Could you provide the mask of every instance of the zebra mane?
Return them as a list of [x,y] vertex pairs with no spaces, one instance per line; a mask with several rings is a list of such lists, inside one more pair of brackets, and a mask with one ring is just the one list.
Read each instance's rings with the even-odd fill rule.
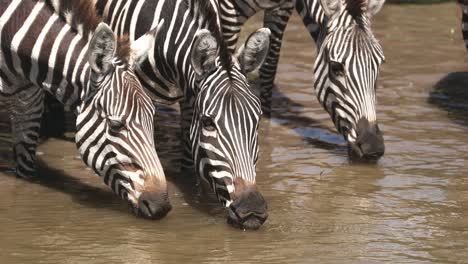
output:
[[219,48],[219,53],[220,61],[221,65],[225,68],[228,74],[229,78],[231,78],[231,71],[230,71],[232,64],[231,54],[223,37],[222,32],[220,18],[218,11],[216,6],[213,6],[212,0],[187,0],[188,4],[193,13],[196,14],[198,20],[205,24],[205,28],[209,30],[218,42]]
[[[101,16],[99,16],[92,0],[45,0],[46,4],[52,7],[55,12],[84,38],[89,41],[94,31],[102,20]],[[117,53],[117,57],[126,62],[127,62],[131,52],[129,39],[127,35],[125,35],[118,38]]]
[[45,0],[46,3],[53,8],[56,13],[61,17],[74,29],[81,35],[86,38],[89,39],[90,34],[93,32],[101,21],[101,18],[97,14],[96,10],[92,1],[90,0]]
[[364,16],[365,11],[366,13],[367,1],[369,0],[346,0],[346,8],[348,12],[353,18],[357,23],[359,26],[364,27],[364,22],[363,20]]

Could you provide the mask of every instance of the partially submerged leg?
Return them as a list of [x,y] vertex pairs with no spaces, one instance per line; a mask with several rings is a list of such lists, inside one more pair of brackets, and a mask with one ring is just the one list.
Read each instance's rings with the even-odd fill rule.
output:
[[26,178],[30,178],[35,175],[36,165],[36,148],[38,143],[40,127],[44,106],[44,91],[37,87],[30,85],[14,95],[11,96],[14,103],[12,106],[10,118],[12,127],[14,157],[16,164],[16,174],[21,177]]
[[63,137],[65,133],[65,124],[66,118],[65,109],[62,103],[61,103],[50,94],[46,92],[44,102],[44,113],[42,121],[40,135],[47,137]]
[[193,116],[193,103],[184,100],[180,102],[181,118],[181,132],[183,152],[182,165],[182,170],[186,172],[193,172],[194,168],[194,164],[192,152],[192,144],[190,138],[190,128]]
[[261,94],[262,110],[265,115],[269,116],[271,113],[271,108],[272,92],[278,64],[283,35],[290,17],[294,9],[294,3],[289,1],[277,8],[265,10],[264,27],[271,29],[271,42],[269,51],[265,61],[259,70],[260,83],[261,87]]

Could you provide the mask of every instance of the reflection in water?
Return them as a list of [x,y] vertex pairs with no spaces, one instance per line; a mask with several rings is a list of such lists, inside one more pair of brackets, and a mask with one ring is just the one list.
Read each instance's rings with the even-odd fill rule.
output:
[[[256,232],[243,232],[226,225],[224,214],[215,201],[201,195],[192,178],[179,172],[180,148],[177,111],[165,107],[159,110],[157,135],[158,151],[171,181],[170,195],[174,210],[161,221],[149,221],[136,218],[129,214],[125,205],[110,192],[100,179],[84,168],[73,143],[52,139],[41,144],[42,178],[37,183],[25,182],[0,172],[0,263],[26,263],[41,260],[47,263],[274,263],[347,263],[405,262],[416,263],[464,262],[468,255],[468,185],[466,160],[468,156],[466,98],[457,93],[455,101],[447,89],[459,92],[466,88],[468,59],[458,27],[457,6],[453,3],[431,6],[389,5],[376,17],[373,27],[384,48],[387,61],[382,70],[378,90],[378,115],[386,141],[387,153],[376,165],[349,164],[345,142],[336,134],[329,116],[318,104],[313,92],[312,71],[315,49],[300,20],[293,17],[286,34],[275,95],[273,118],[262,120],[257,183],[269,204],[270,216],[265,226]],[[6,114],[0,114],[0,167],[8,162]]]

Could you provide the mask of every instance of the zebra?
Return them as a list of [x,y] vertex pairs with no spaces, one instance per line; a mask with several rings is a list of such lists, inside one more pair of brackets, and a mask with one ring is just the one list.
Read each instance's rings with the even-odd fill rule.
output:
[[24,178],[35,177],[36,147],[38,143],[40,123],[44,105],[44,96],[46,92],[52,95],[77,113],[75,143],[84,163],[100,176],[103,180],[117,195],[130,204],[135,214],[152,219],[163,217],[171,208],[167,193],[167,185],[161,165],[154,146],[154,121],[155,107],[150,97],[146,94],[133,71],[134,64],[145,59],[149,50],[153,48],[160,25],[130,44],[127,38],[117,38],[108,25],[100,21],[95,11],[93,3],[87,0],[68,1],[62,0],[47,1],[39,0],[0,0],[0,91],[2,100],[8,100],[14,107],[11,111],[13,146],[16,165],[15,171],[18,176]]
[[462,34],[465,45],[465,48],[468,49],[468,1],[464,0],[458,0],[457,2],[459,3],[462,9],[461,26]]
[[176,0],[140,1],[96,0],[96,6],[103,18],[108,22],[118,35],[128,34],[132,40],[145,33],[162,19],[166,21],[157,40],[155,49],[150,52],[148,58],[136,69],[136,73],[144,86],[156,101],[171,103],[179,102],[181,113],[181,125],[184,148],[183,167],[194,171],[202,186],[206,186],[214,192],[218,199],[227,210],[227,221],[234,226],[246,229],[258,229],[267,218],[267,203],[256,186],[256,165],[258,158],[258,130],[261,113],[260,101],[248,84],[246,74],[255,70],[262,64],[269,48],[270,30],[261,28],[250,35],[241,49],[234,55],[228,52],[227,47],[222,37],[217,2],[210,0]]
[[[377,124],[375,90],[380,65],[384,60],[382,48],[372,33],[370,22],[371,17],[379,11],[384,4],[385,0],[247,0],[219,0],[222,20],[223,33],[230,50],[234,50],[241,27],[247,19],[261,10],[265,10],[264,25],[272,31],[271,48],[265,61],[259,72],[259,77],[262,88],[261,95],[263,113],[269,115],[271,111],[271,102],[273,83],[275,78],[283,34],[292,12],[296,9],[309,33],[317,45],[319,55],[316,59],[314,67],[315,80],[314,85],[318,100],[330,115],[335,126],[348,143],[349,155],[352,160],[376,160],[384,154],[385,148],[383,136]],[[332,49],[336,53],[329,53]]]

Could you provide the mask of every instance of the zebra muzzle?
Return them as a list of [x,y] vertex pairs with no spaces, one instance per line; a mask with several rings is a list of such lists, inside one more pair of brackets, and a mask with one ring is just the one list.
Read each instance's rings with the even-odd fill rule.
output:
[[170,204],[167,192],[143,192],[140,196],[138,200],[138,206],[137,215],[145,218],[152,219],[160,219],[164,217],[172,208],[171,204]]
[[357,138],[356,142],[350,142],[350,157],[356,160],[378,160],[384,154],[385,150],[384,140],[383,135],[379,128],[378,124],[368,122],[366,118],[361,118],[358,123],[356,131],[357,133]]
[[261,193],[257,191],[255,187],[248,187],[248,188],[240,192],[236,199],[229,205],[228,210],[228,223],[236,227],[243,229],[250,229],[255,230],[261,227],[268,217],[267,208],[267,204]]

